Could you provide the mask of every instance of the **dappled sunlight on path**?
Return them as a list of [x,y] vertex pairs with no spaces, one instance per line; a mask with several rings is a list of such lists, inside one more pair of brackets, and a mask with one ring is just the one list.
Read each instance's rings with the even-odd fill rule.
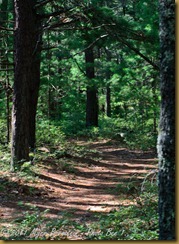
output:
[[76,155],[71,157],[68,162],[71,166],[73,170],[70,172],[60,168],[52,159],[43,163],[38,174],[38,183],[32,184],[36,191],[34,195],[28,194],[28,187],[22,194],[18,194],[22,186],[19,182],[16,188],[19,190],[10,191],[8,195],[2,197],[3,201],[1,201],[1,218],[4,219],[12,218],[12,216],[17,216],[22,214],[22,208],[18,206],[18,202],[21,201],[37,206],[42,211],[49,209],[47,216],[51,218],[55,218],[59,216],[62,211],[72,212],[76,217],[85,216],[90,216],[90,212],[108,212],[115,209],[120,209],[120,206],[127,206],[132,204],[136,204],[130,197],[130,192],[121,192],[118,188],[121,184],[125,185],[129,182],[135,182],[135,187],[140,187],[141,183],[149,172],[157,170],[157,161],[155,153],[151,151],[145,152],[138,150],[130,150],[126,148],[120,148],[115,144],[111,144],[107,141],[93,142],[84,142],[72,142],[85,147],[90,151],[84,156]]

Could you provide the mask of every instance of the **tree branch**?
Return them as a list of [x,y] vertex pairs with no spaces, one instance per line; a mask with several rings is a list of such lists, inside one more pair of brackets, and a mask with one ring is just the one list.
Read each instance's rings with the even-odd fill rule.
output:
[[[122,43],[126,46],[131,50],[133,51],[147,62],[156,70],[159,71],[159,66],[143,54],[136,48],[129,43],[129,42],[124,40],[124,38],[121,38],[114,32],[105,28],[105,29],[109,34],[110,32],[110,35],[114,36],[118,41]],[[127,36],[126,39],[128,39]]]
[[14,69],[0,69],[0,71],[14,71]]
[[118,38],[120,41],[122,43],[127,46],[127,47],[133,51],[141,57],[151,65],[152,65],[154,69],[158,71],[159,70],[159,66],[156,64],[143,54],[136,48],[132,46],[132,45],[125,41],[119,38]]
[[0,30],[10,31],[14,32],[14,29],[7,28],[0,26]]
[[13,63],[6,63],[0,62],[1,67],[2,65],[13,66],[15,64]]
[[64,22],[60,22],[54,23],[50,25],[45,26],[44,25],[43,30],[49,29],[47,30],[53,30],[55,28],[63,26],[74,23],[78,20],[77,19],[75,20],[70,19],[66,18],[67,19],[62,21]]
[[85,77],[86,75],[86,74],[80,66],[77,61],[73,56],[72,59],[74,61],[78,68]]
[[108,36],[110,34],[105,34],[99,37],[94,41],[90,44],[84,49],[79,52],[78,52],[71,56],[74,57],[79,54],[84,52],[88,49],[94,46],[95,44],[96,43],[100,40]]
[[41,1],[35,5],[35,8],[37,8],[41,7],[46,4],[55,0],[43,0],[45,1]]
[[58,11],[53,12],[51,13],[43,14],[39,14],[37,15],[41,18],[45,18],[56,17],[62,14],[64,14],[68,12],[74,8],[64,9],[62,8]]

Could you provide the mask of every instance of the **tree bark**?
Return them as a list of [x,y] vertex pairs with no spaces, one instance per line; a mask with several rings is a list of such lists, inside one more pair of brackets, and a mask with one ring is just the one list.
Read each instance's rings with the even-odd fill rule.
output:
[[93,79],[95,78],[94,63],[94,58],[93,49],[91,48],[89,48],[85,50],[86,72],[86,75],[88,79],[87,92],[86,111],[86,125],[87,127],[94,126],[98,127],[98,91],[95,84]]
[[36,55],[35,54],[35,59],[32,64],[31,71],[31,79],[29,93],[30,91],[29,98],[29,146],[31,149],[31,150],[35,149],[36,145],[36,116],[38,99],[40,83],[40,49]]
[[37,45],[36,38],[33,37],[37,35],[36,22],[36,14],[34,9],[35,1],[29,0],[24,1],[22,0],[14,0],[15,20],[14,45],[15,52],[14,57],[15,68],[14,72],[14,90],[13,97],[12,120],[12,136],[11,159],[11,169],[13,170],[21,164],[20,161],[25,160],[29,160],[29,131],[30,125],[29,121],[30,107],[30,101],[32,93],[30,91],[32,87],[32,77],[31,73],[33,68],[32,63],[33,65],[34,56],[36,52]]
[[158,141],[159,172],[159,240],[173,240],[176,238],[175,229],[175,2],[172,0],[159,0],[160,28],[161,61],[160,73],[161,85],[161,106],[160,121]]
[[109,117],[111,117],[111,89],[109,84],[107,84],[106,91],[106,115]]
[[34,24],[35,22],[33,37],[34,48],[33,59],[31,67],[31,77],[29,89],[29,146],[31,150],[34,150],[36,146],[36,116],[38,100],[40,84],[40,71],[41,57],[42,43],[41,26],[41,22],[39,18],[34,14]]
[[[110,67],[108,67],[106,71],[106,77],[107,81],[106,90],[106,116],[111,117],[111,92],[110,83],[109,81],[111,77],[112,73],[110,69]],[[107,62],[111,63],[109,62],[111,62],[112,55],[110,51],[110,49],[109,51],[106,47],[105,50],[107,57]]]

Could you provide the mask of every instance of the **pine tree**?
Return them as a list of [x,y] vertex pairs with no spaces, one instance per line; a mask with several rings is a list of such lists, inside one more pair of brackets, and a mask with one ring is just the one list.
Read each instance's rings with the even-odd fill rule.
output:
[[160,124],[158,140],[159,171],[159,240],[173,240],[176,238],[175,229],[175,5],[174,1],[170,0],[159,0],[160,24],[160,34],[161,56],[161,66],[160,70],[161,88],[161,103]]
[[12,116],[12,146],[11,165],[12,171],[15,167],[19,167],[20,161],[29,159],[29,142],[30,134],[29,132],[30,124],[29,120],[31,111],[30,106],[34,104],[30,104],[33,98],[31,98],[34,84],[32,85],[33,81],[35,85],[35,81],[36,77],[32,76],[32,71],[35,75],[34,66],[38,63],[34,63],[34,59],[36,60],[37,39],[35,38],[37,34],[37,18],[35,10],[34,12],[35,2],[30,0],[24,2],[23,0],[14,0],[15,20],[15,30],[14,36],[15,42],[14,47],[15,51],[14,60],[15,64],[14,83],[13,101]]

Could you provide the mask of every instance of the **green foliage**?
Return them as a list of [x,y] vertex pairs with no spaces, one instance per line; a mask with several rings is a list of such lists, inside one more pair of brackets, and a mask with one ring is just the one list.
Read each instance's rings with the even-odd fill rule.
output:
[[[75,130],[70,134],[71,130],[69,130],[69,132],[67,127],[63,127],[64,131],[68,136],[72,135],[78,138],[87,138],[90,140],[96,140],[104,138],[109,139],[114,139],[119,142],[120,145],[124,145],[132,149],[139,149],[146,150],[150,148],[154,148],[156,147],[157,135],[156,133],[152,132],[153,128],[153,124],[149,122],[150,123],[145,124],[144,126],[139,123],[135,124],[132,120],[127,121],[124,119],[116,118],[112,118],[105,116],[100,116],[99,121],[99,127],[86,128],[81,126],[81,127],[78,131],[79,125],[79,124],[73,125],[76,130]],[[77,121],[73,121],[74,124],[78,122]]]
[[73,164],[70,163],[69,160],[62,159],[64,160],[59,160],[57,165],[58,169],[61,169],[59,170],[64,171],[68,173],[72,173],[72,174],[76,172],[77,171],[73,165]]
[[[16,219],[12,222],[10,228],[7,230],[6,226],[1,229],[1,233],[3,233],[3,236],[0,236],[2,240],[61,240],[68,239],[66,235],[68,235],[65,233],[70,233],[76,230],[74,230],[74,226],[79,225],[70,219],[72,218],[71,214],[65,212],[59,213],[59,219],[50,220],[44,216],[49,212],[49,209],[47,209],[42,212],[40,212],[39,208],[35,206],[28,204],[24,204],[23,202],[19,202],[19,206],[23,208],[28,206],[29,210],[23,212],[23,216]],[[66,229],[69,228],[71,229]]]
[[5,144],[7,140],[6,137],[6,123],[5,119],[1,119],[0,117],[0,144]]
[[9,171],[10,169],[10,163],[11,159],[10,150],[8,145],[0,145],[0,170],[3,171]]
[[37,124],[37,130],[36,134],[37,140],[37,144],[38,146],[45,145],[52,145],[50,146],[58,145],[63,143],[65,139],[65,136],[61,129],[61,127],[52,122],[50,122],[47,120],[43,120],[38,123]]
[[[16,176],[24,180],[24,182],[36,182],[38,178],[37,175],[38,171],[39,173],[39,168],[35,165],[33,165],[33,162],[29,161],[31,162],[24,162],[18,170],[16,174],[18,175]],[[33,191],[33,188],[32,189]]]
[[31,167],[31,162],[27,162],[23,163],[23,165],[21,166],[21,170],[25,172],[29,172]]
[[[43,215],[49,210],[46,210],[41,213],[40,212],[38,208],[30,205],[31,211],[24,211],[23,213],[23,217],[18,218],[12,223],[16,224],[15,226],[7,230],[6,228],[2,229],[0,232],[6,234],[2,237],[0,238],[3,240],[46,240],[47,238],[45,235],[45,231],[42,230],[42,228],[44,221],[44,217]],[[23,207],[24,204],[20,202],[19,205]]]

